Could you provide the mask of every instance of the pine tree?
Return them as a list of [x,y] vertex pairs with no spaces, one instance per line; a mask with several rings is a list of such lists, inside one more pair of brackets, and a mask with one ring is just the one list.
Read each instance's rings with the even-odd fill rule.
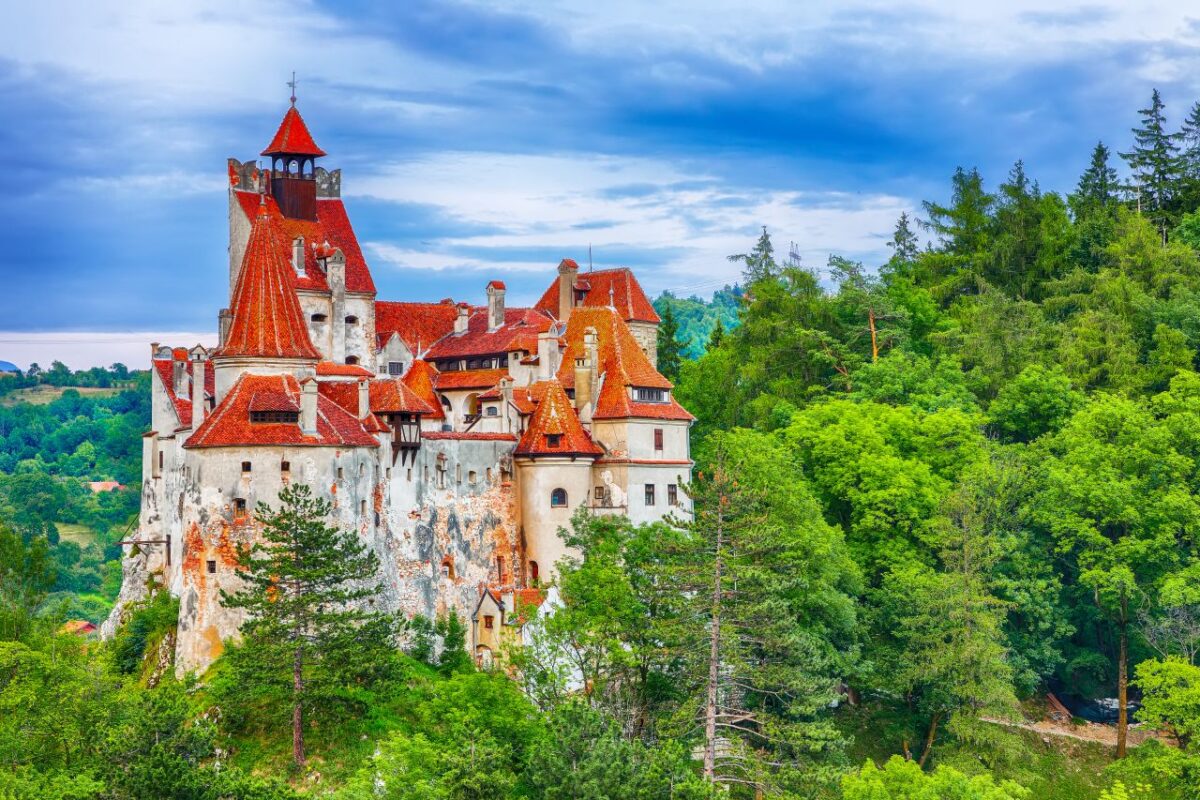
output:
[[1109,163],[1110,151],[1102,142],[1098,142],[1093,150],[1089,166],[1081,176],[1075,192],[1070,198],[1070,205],[1078,222],[1100,211],[1108,211],[1114,207],[1119,189],[1118,177],[1116,171]]
[[706,352],[713,351],[720,347],[723,341],[725,333],[725,329],[719,317],[716,321],[706,344]]
[[988,232],[990,228],[990,214],[995,198],[984,190],[982,178],[976,167],[968,171],[959,166],[952,179],[953,186],[951,203],[948,207],[925,200],[923,206],[928,217],[922,224],[941,238],[944,249],[953,255],[971,257],[984,250],[988,244]]
[[735,254],[727,257],[730,262],[739,262],[744,263],[743,282],[748,287],[761,280],[778,276],[780,270],[774,259],[774,249],[767,228],[763,226],[761,235],[750,253]]
[[893,251],[886,268],[890,272],[897,272],[912,264],[917,258],[919,252],[917,235],[911,230],[909,215],[903,211],[897,222],[892,238],[888,245]]
[[1138,111],[1142,118],[1142,126],[1133,130],[1134,144],[1129,152],[1121,154],[1132,171],[1133,190],[1140,211],[1148,216],[1159,230],[1165,242],[1168,229],[1178,218],[1177,199],[1180,191],[1183,165],[1175,135],[1167,133],[1164,106],[1159,91],[1154,89],[1149,107]]
[[677,382],[681,366],[683,350],[688,346],[687,342],[681,343],[678,338],[679,326],[670,305],[663,309],[662,317],[657,330],[657,363],[659,372],[670,381]]
[[1191,213],[1200,207],[1200,102],[1196,102],[1192,107],[1182,126],[1178,136],[1181,152],[1181,169],[1183,181],[1183,187],[1179,210],[1181,214]]
[[239,573],[246,585],[236,594],[221,593],[224,606],[247,611],[248,619],[241,631],[247,646],[262,649],[264,670],[290,671],[294,765],[305,764],[304,715],[314,678],[340,682],[329,672],[363,666],[355,662],[391,646],[395,628],[384,614],[360,610],[355,604],[379,593],[377,558],[351,534],[325,523],[331,512],[331,503],[314,496],[308,486],[296,483],[279,493],[281,507],[277,512],[260,503],[256,515],[261,527],[260,541],[240,552]]

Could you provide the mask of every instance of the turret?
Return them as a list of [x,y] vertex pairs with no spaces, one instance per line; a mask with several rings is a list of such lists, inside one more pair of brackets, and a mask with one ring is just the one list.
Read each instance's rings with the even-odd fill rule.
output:
[[270,181],[271,192],[284,216],[293,219],[316,220],[316,197],[317,193],[315,159],[327,155],[315,143],[295,105],[295,95],[291,98],[292,105],[286,113],[274,138],[260,154],[271,158]]

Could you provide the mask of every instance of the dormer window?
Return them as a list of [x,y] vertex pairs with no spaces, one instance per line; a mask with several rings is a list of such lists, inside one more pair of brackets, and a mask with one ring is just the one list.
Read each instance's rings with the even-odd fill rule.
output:
[[561,446],[561,434],[546,434],[546,446],[549,448],[557,448]]
[[288,411],[267,410],[263,411],[250,411],[250,423],[271,423],[298,424],[299,420],[299,411]]
[[359,365],[359,358],[356,356],[348,356],[344,362],[348,365]]
[[639,402],[658,403],[666,403],[669,398],[668,391],[664,389],[643,387],[634,387],[634,398]]

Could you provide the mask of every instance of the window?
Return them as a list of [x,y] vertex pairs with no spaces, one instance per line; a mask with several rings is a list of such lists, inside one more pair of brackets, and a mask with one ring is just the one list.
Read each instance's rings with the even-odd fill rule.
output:
[[339,466],[336,471],[337,480],[341,481],[344,477],[344,471],[343,467]]
[[359,357],[355,356],[348,356],[344,362],[348,365],[359,365]]
[[655,506],[655,484],[645,484],[645,506]]
[[403,362],[395,361],[389,361],[387,365],[387,371],[390,376],[399,376],[404,374],[404,366]]
[[557,448],[561,446],[561,434],[546,434],[546,444],[548,448]]
[[646,402],[663,403],[667,402],[668,397],[666,389],[638,387],[634,389],[635,395],[635,399],[640,402]]
[[668,505],[673,507],[679,505],[678,498],[678,488],[676,484],[667,484],[667,499]]
[[468,482],[471,484],[475,484],[477,481],[477,472],[473,470],[468,472]]
[[365,463],[360,462],[358,472],[359,477],[365,476],[366,467]]
[[492,468],[486,468],[486,479],[489,484],[493,481],[493,473]]
[[392,476],[392,468],[388,467],[390,468],[386,468],[385,472],[385,476],[386,480],[391,480]]
[[217,564],[215,560],[207,560],[206,565],[208,575],[209,574],[215,574],[217,570]]
[[234,501],[234,515],[235,519],[244,519],[247,514],[246,500],[243,498],[236,498]]
[[486,409],[487,416],[498,416],[498,407],[494,406],[488,406]]
[[556,508],[562,508],[567,507],[568,503],[566,490],[561,488],[555,488],[551,494],[551,507]]
[[290,473],[290,462],[285,460],[281,462],[280,469],[281,473],[286,474]]
[[441,565],[443,577],[453,580],[455,577],[454,565],[452,556],[448,555],[442,559]]
[[656,428],[653,433],[654,450],[661,452],[664,448],[664,430]]
[[498,582],[503,584],[505,577],[504,560],[502,556],[498,556],[496,559]]
[[484,628],[490,630],[494,628],[494,615],[485,615],[484,618]]
[[594,499],[599,502],[603,502],[606,498],[606,487],[602,485],[594,486]]
[[532,560],[529,562],[530,574],[530,582],[536,585],[539,580],[539,567],[537,562]]
[[252,470],[252,463],[249,461],[242,461],[241,464],[241,469],[242,473],[250,473]]
[[367,512],[367,502],[365,499],[360,501],[360,515],[365,516]]
[[297,424],[299,420],[299,411],[250,411],[250,423],[284,423]]
[[407,481],[411,482],[413,478],[412,473],[412,469],[408,467],[406,477]]
[[310,320],[315,323],[322,323],[326,322],[328,318],[326,314],[320,313],[315,313],[311,315]]
[[347,315],[345,318],[345,323],[349,325],[357,324],[358,320],[357,316],[351,315]]
[[161,449],[158,454],[158,466],[160,471],[164,468],[164,453]]

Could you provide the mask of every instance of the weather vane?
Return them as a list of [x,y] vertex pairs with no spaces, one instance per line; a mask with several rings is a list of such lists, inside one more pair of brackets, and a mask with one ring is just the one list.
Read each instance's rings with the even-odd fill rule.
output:
[[297,98],[296,97],[296,86],[297,82],[296,80],[295,73],[293,70],[292,76],[292,80],[286,83],[291,88],[291,94],[290,98],[291,104],[294,108]]

